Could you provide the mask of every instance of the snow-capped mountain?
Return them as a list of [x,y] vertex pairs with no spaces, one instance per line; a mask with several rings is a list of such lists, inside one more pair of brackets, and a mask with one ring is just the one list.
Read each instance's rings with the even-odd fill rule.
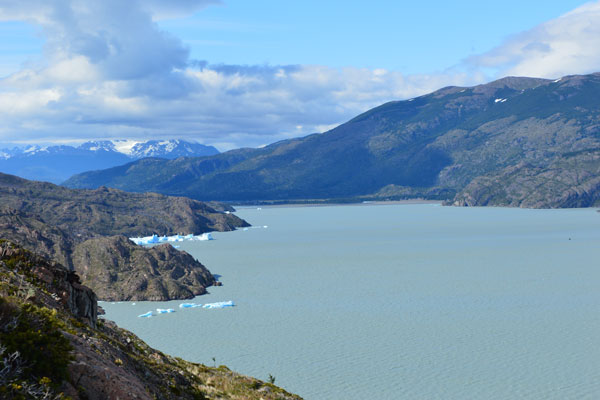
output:
[[213,155],[219,153],[215,147],[182,140],[153,140],[145,141],[123,140],[103,140],[101,141],[88,141],[76,147],[67,145],[45,146],[30,145],[24,148],[0,149],[0,172],[16,175],[28,179],[49,181],[55,183],[62,182],[74,174],[92,170],[104,169],[120,165],[143,158],[152,157],[172,159],[180,157],[197,157]]

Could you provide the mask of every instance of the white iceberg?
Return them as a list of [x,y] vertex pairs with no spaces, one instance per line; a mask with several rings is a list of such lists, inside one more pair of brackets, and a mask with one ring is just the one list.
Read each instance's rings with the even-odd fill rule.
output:
[[196,236],[195,235],[195,240],[205,241],[210,240],[214,240],[211,233],[203,233],[202,235]]
[[190,303],[183,303],[179,305],[179,308],[194,308],[202,306],[200,305],[202,304]]
[[212,233],[204,233],[200,235],[188,234],[184,236],[179,235],[179,234],[171,236],[163,236],[159,237],[155,234],[151,236],[143,237],[138,237],[128,238],[133,242],[138,245],[145,245],[158,243],[171,242],[178,242],[195,240],[204,241],[209,240],[213,240]]
[[156,310],[158,314],[172,313],[176,311],[173,309],[163,309],[157,308]]
[[139,315],[138,316],[138,317],[142,318],[146,318],[154,316],[153,315],[152,311],[147,311],[149,312]]
[[234,305],[233,301],[223,301],[225,302],[208,303],[203,305],[202,308],[209,309],[213,309],[229,307],[233,307]]

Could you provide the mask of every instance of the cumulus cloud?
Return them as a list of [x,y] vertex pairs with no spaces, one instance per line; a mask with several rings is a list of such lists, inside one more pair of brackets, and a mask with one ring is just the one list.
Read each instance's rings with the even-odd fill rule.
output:
[[280,139],[314,132],[344,121],[384,101],[415,96],[449,83],[463,83],[465,76],[457,75],[451,79],[435,75],[407,76],[391,71],[350,68],[338,69],[313,65],[283,66],[253,66],[211,65],[207,62],[189,60],[188,50],[180,40],[159,29],[155,19],[188,13],[215,2],[206,0],[138,1],[105,0],[98,2],[79,0],[33,0],[26,2],[7,0],[0,4],[0,19],[29,21],[39,26],[46,39],[43,58],[0,81],[0,115],[4,124],[0,137],[4,142],[20,138],[34,141],[42,140],[107,138],[187,137],[218,145],[223,149],[242,146],[257,146]]
[[[555,77],[569,73],[590,72],[598,62],[596,50],[600,36],[598,18],[600,2],[588,4],[555,20],[511,38],[501,46],[449,70],[431,74],[411,75],[380,69],[336,68],[314,65],[268,66],[213,65],[206,61],[190,61],[188,50],[179,39],[159,29],[156,19],[181,16],[216,2],[208,0],[104,0],[99,2],[82,0],[29,1],[3,0],[0,4],[0,20],[23,20],[38,25],[46,39],[43,56],[38,61],[0,80],[0,142],[78,140],[109,138],[189,138],[216,145],[223,150],[243,146],[258,146],[282,139],[325,130],[385,101],[414,97],[448,85],[471,85],[506,74]],[[495,71],[491,77],[484,74],[491,69]]]
[[568,13],[525,32],[515,35],[496,48],[481,55],[475,56],[466,60],[466,64],[473,68],[490,68],[496,76],[514,75],[519,76],[531,76],[549,78],[556,78],[571,74],[582,74],[600,71],[600,1],[585,4]]

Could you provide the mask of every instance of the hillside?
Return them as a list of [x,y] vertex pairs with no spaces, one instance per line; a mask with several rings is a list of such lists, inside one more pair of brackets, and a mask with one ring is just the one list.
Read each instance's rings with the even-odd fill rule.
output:
[[76,175],[65,182],[66,187],[91,188],[106,186],[139,192],[150,191],[205,200],[238,201],[321,199],[397,199],[418,197],[445,200],[458,205],[502,205],[532,207],[584,207],[600,204],[597,178],[600,171],[600,73],[582,76],[568,76],[556,81],[531,78],[510,77],[475,87],[448,87],[414,99],[390,102],[366,112],[328,132],[276,143],[261,149],[242,149],[210,157],[170,160],[145,159],[115,168]]
[[95,293],[79,283],[78,275],[64,267],[25,250],[7,241],[0,240],[0,364],[0,399],[71,399],[75,400],[138,399],[277,399],[286,400],[301,399],[278,387],[231,371],[225,366],[214,368],[166,355],[150,347],[135,335],[118,327],[112,322],[97,319],[97,303]]
[[177,198],[154,194],[125,193],[119,190],[103,188],[95,190],[73,190],[47,183],[29,181],[13,176],[0,174],[0,238],[9,239],[29,250],[56,261],[79,273],[84,283],[96,291],[103,300],[166,300],[178,298],[189,298],[205,293],[206,287],[215,283],[214,277],[202,264],[186,253],[177,251],[168,243],[151,249],[135,245],[127,237],[160,234],[192,233],[197,234],[212,231],[227,231],[249,224],[230,213],[223,212],[233,210],[226,206],[205,203],[185,198]]
[[198,157],[219,154],[218,150],[212,146],[207,146],[197,143],[180,140],[166,140],[162,141],[152,140],[146,141],[116,140],[106,141],[89,141],[78,146],[60,145],[43,147],[34,145],[22,148],[0,149],[0,172],[19,176],[28,179],[41,180],[56,183],[60,183],[74,174],[90,170],[95,170],[108,168],[143,158],[152,157],[170,159],[181,157]]

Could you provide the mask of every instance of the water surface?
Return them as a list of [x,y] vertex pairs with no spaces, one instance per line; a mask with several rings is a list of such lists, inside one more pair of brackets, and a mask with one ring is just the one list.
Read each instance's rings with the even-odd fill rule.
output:
[[[181,248],[193,254],[215,274],[221,275],[222,287],[210,288],[210,294],[194,300],[203,303],[232,300],[238,305],[234,308],[215,310],[177,308],[180,302],[103,304],[108,317],[164,352],[206,364],[224,364],[237,371],[266,380],[271,373],[278,384],[309,399],[600,399],[600,215],[594,210],[534,210],[491,208],[457,208],[418,203],[414,205],[366,205],[316,207],[248,208],[236,212],[257,228],[214,234],[215,241],[181,243]],[[157,308],[175,308],[178,312],[145,319],[136,316]]]

